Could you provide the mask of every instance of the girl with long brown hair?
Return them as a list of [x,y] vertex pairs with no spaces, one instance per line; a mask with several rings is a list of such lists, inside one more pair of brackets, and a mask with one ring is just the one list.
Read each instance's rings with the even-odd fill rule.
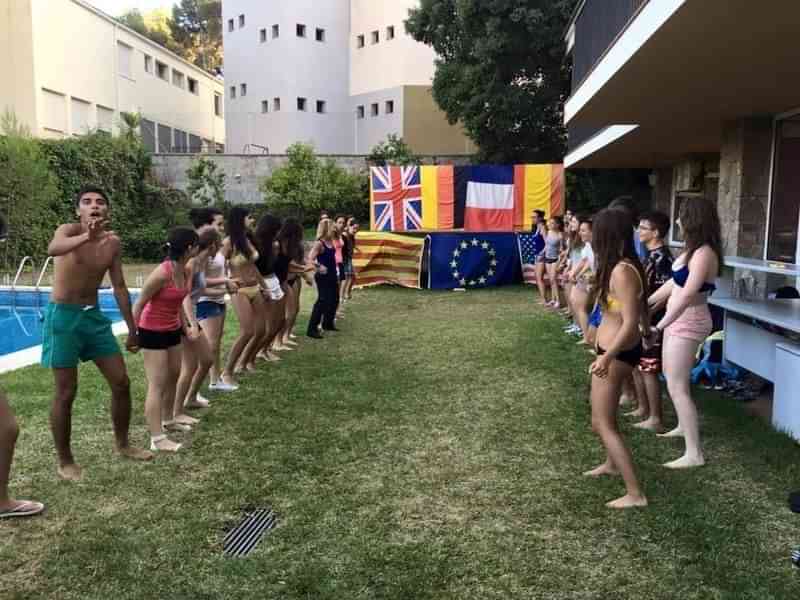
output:
[[678,417],[678,426],[661,437],[684,437],[686,445],[683,456],[664,465],[669,468],[689,468],[703,465],[705,461],[700,442],[697,409],[691,397],[690,378],[698,347],[712,331],[712,321],[707,300],[716,287],[714,282],[719,273],[722,257],[721,227],[716,207],[708,198],[687,200],[681,207],[677,223],[685,238],[685,251],[673,262],[671,279],[649,298],[649,305],[656,309],[666,304],[666,315],[651,329],[654,339],[663,331],[663,371],[667,381],[667,387]]
[[622,509],[647,505],[647,500],[642,491],[637,478],[631,455],[618,429],[617,414],[623,382],[638,364],[642,354],[642,329],[648,313],[644,273],[634,247],[631,232],[633,226],[629,214],[618,210],[606,209],[599,212],[593,220],[592,243],[597,263],[597,275],[592,297],[602,307],[603,317],[597,333],[596,346],[597,357],[590,367],[591,389],[592,426],[606,449],[607,457],[605,463],[584,474],[593,477],[608,475],[621,475],[625,483],[626,495],[606,504],[611,508]]

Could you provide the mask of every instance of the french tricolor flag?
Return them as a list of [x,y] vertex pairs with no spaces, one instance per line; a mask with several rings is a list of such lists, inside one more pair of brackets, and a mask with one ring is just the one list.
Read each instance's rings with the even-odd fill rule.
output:
[[469,174],[466,189],[466,198],[464,216],[464,229],[468,231],[513,231],[514,219],[514,166],[474,166],[469,168]]

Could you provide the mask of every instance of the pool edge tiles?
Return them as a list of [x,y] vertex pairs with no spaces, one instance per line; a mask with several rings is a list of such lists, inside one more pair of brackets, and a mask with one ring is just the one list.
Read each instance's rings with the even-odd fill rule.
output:
[[[40,363],[42,349],[42,345],[37,345],[29,348],[5,355],[0,355],[0,374],[7,373],[38,364]],[[128,334],[127,324],[123,321],[112,324],[112,333],[117,337]]]

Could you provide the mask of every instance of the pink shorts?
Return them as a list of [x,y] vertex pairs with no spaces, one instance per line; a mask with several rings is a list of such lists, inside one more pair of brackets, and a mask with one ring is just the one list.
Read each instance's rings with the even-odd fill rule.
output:
[[665,329],[665,335],[688,339],[695,341],[702,342],[711,334],[713,326],[711,315],[707,304],[704,303],[699,305],[689,306],[683,312],[674,322]]

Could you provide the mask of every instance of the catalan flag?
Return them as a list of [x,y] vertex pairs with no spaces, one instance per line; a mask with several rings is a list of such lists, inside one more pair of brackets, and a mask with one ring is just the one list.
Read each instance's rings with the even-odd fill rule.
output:
[[376,231],[407,231],[411,230],[440,231],[460,230],[469,231],[529,231],[531,227],[531,215],[534,210],[543,210],[547,216],[563,214],[565,185],[563,165],[557,164],[540,165],[486,166],[373,167],[371,173],[371,230]]
[[411,288],[420,289],[420,273],[425,242],[424,238],[419,238],[380,232],[358,232],[353,257],[353,263],[355,274],[355,283],[357,287],[385,284],[393,284]]

